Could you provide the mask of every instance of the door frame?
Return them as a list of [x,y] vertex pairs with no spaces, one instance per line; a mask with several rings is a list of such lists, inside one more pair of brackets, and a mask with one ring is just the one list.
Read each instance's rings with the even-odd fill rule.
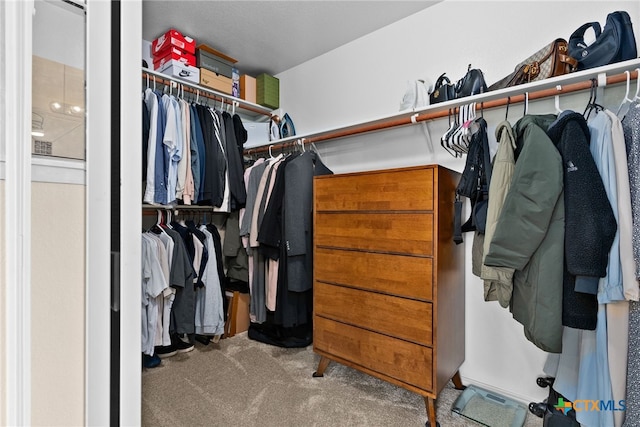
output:
[[0,61],[2,68],[0,86],[4,93],[4,102],[2,110],[2,139],[0,151],[5,188],[4,203],[4,285],[2,290],[4,294],[2,348],[1,356],[4,363],[1,372],[4,399],[0,404],[0,420],[9,425],[31,425],[31,140],[32,30],[33,0],[2,2],[2,45]]
[[[119,270],[122,320],[120,365],[120,425],[140,425],[141,380],[140,351],[140,291],[133,285],[140,281],[140,197],[141,155],[133,135],[141,135],[140,83],[142,4],[140,0],[121,2],[121,18],[115,27],[111,16],[111,1],[86,1],[86,142],[86,220],[85,381],[85,419],[87,425],[110,425],[110,361],[110,191],[111,104],[113,73],[118,77],[121,105],[117,111],[120,121],[119,143],[123,149],[121,159],[121,218],[126,218],[121,228],[121,262]],[[4,180],[5,190],[3,203],[4,231],[3,311],[0,359],[4,362],[0,370],[3,397],[0,403],[0,423],[8,425],[27,425],[31,424],[31,224],[31,156],[32,32],[33,0],[2,2],[0,6],[0,17],[3,53],[0,59],[0,86],[4,92],[4,100],[0,112],[2,123],[0,147],[0,179]],[[118,28],[123,49],[112,51],[110,34],[113,28]],[[120,56],[121,69],[112,71],[111,61],[113,55]]]

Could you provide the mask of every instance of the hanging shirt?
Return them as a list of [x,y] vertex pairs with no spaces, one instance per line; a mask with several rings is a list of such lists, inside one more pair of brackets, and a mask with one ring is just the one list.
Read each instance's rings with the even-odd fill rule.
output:
[[159,112],[158,107],[158,100],[152,89],[146,89],[144,93],[144,101],[149,113],[149,128],[147,146],[147,152],[146,156],[147,160],[146,169],[146,184],[143,198],[143,202],[153,204],[155,196],[155,183],[156,145],[158,130],[158,116]]
[[220,113],[216,111],[209,110],[213,120],[214,130],[214,140],[219,150],[217,162],[219,171],[222,170],[222,181],[220,185],[222,188],[222,201],[220,205],[214,206],[214,211],[219,212],[230,212],[230,200],[231,196],[230,189],[229,173],[226,142],[226,135],[225,124]]
[[220,279],[218,272],[217,260],[213,235],[203,224],[199,229],[205,235],[205,246],[209,255],[205,270],[202,275],[204,287],[196,289],[196,316],[195,320],[196,334],[213,335],[222,335],[224,332],[224,307]]
[[[606,194],[612,209],[616,224],[619,222],[617,194],[618,194],[616,179],[616,167],[613,153],[612,130],[611,118],[607,114],[600,112],[587,124],[591,135],[589,147],[595,163],[602,180]],[[609,253],[606,276],[599,279],[598,294],[598,301],[602,304],[614,301],[621,301],[625,299],[622,282],[622,267],[620,257],[620,229],[617,227]]]
[[154,351],[158,313],[158,297],[167,286],[165,275],[160,261],[158,245],[154,239],[146,234],[142,234],[142,321],[142,352],[148,355],[153,355]]
[[167,172],[166,170],[167,182],[167,196],[165,200],[165,204],[170,204],[175,203],[178,177],[178,165],[182,155],[183,144],[182,135],[182,127],[179,104],[175,97],[164,95],[163,100],[166,110],[166,117],[165,132],[163,140],[168,161],[166,162]]
[[191,149],[191,167],[193,178],[194,190],[192,198],[192,203],[196,204],[198,202],[201,195],[201,178],[203,171],[202,172],[201,162],[204,156],[204,148],[202,138],[202,132],[196,109],[194,105],[190,105],[189,109],[190,113],[191,135],[190,147]]
[[159,92],[154,92],[158,100],[158,111],[157,130],[155,147],[154,188],[155,188],[153,202],[157,204],[165,204],[167,197],[167,188],[168,156],[163,142],[166,123],[166,111],[163,98],[167,96]]
[[187,179],[188,172],[190,172],[190,165],[191,161],[190,156],[190,128],[188,108],[188,104],[183,100],[178,100],[180,114],[181,128],[181,139],[183,144],[182,155],[178,163],[177,174],[176,199],[182,199],[185,205],[190,204],[190,197],[188,202],[184,201],[185,197],[184,195]]

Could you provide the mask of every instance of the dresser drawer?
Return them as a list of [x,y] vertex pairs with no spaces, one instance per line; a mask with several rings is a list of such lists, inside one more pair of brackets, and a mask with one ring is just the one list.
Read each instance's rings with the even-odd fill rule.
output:
[[433,169],[429,168],[419,169],[398,170],[387,172],[371,172],[336,176],[326,179],[319,177],[315,180],[315,198],[317,211],[328,210],[350,211],[359,210],[433,210]]
[[419,257],[347,250],[321,248],[317,248],[315,255],[315,279],[319,281],[337,284],[346,284],[354,287],[422,300],[432,300],[433,259]]
[[323,213],[317,212],[315,216],[315,245],[320,246],[407,254],[427,256],[431,256],[433,252],[433,214],[403,213]]
[[384,335],[316,316],[314,322],[314,349],[325,352],[371,370],[427,391],[432,390],[433,386],[432,359],[433,355],[431,348],[418,345]]
[[354,325],[424,345],[432,345],[432,304],[424,302],[351,288],[315,282],[314,287],[314,310],[316,316],[322,316]]

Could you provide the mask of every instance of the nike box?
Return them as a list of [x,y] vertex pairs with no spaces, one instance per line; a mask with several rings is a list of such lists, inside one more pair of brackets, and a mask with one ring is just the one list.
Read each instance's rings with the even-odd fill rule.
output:
[[175,47],[189,54],[195,54],[196,44],[195,40],[191,37],[185,36],[175,29],[171,29],[152,42],[151,53],[154,58],[165,57],[171,47]]
[[167,55],[163,57],[159,57],[155,58],[153,62],[154,70],[163,69],[168,62],[172,60],[176,60],[185,64],[195,67],[196,65],[196,59],[194,55],[184,52],[179,49],[173,47],[166,51]]
[[179,61],[175,60],[169,60],[165,65],[159,72],[173,78],[176,78],[192,82],[196,84],[200,83],[200,69],[183,63]]

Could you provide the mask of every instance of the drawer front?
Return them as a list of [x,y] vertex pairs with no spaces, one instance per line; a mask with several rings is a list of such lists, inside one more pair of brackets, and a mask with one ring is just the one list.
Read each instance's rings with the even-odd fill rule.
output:
[[413,169],[402,171],[395,171],[380,173],[369,173],[338,175],[323,179],[316,179],[315,196],[317,211],[325,210],[340,211],[369,210],[433,210],[433,169]]
[[316,213],[315,220],[315,242],[317,246],[331,247],[417,255],[422,256],[431,256],[433,252],[433,214],[398,213]]
[[414,300],[317,282],[314,285],[314,313],[318,316],[323,316],[339,321],[428,346],[432,344],[432,304]]
[[427,391],[433,390],[432,364],[432,349],[387,336],[316,316],[314,322],[314,348],[372,370]]
[[317,248],[315,254],[315,280],[325,282],[350,285],[354,287],[422,300],[432,300],[432,258],[425,258],[401,255],[394,255],[335,249]]

